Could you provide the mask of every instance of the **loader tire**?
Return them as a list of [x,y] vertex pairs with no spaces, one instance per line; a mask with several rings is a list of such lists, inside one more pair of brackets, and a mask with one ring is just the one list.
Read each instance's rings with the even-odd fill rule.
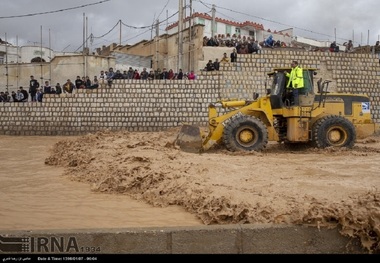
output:
[[329,115],[323,117],[316,122],[313,127],[313,141],[316,147],[320,148],[333,147],[340,147],[353,148],[356,138],[356,131],[354,125],[347,119],[341,116]]
[[262,121],[254,117],[246,115],[242,115],[232,118],[225,126],[223,134],[223,142],[227,150],[235,152],[236,151],[259,151],[263,150],[266,146],[268,142],[268,132],[266,127]]

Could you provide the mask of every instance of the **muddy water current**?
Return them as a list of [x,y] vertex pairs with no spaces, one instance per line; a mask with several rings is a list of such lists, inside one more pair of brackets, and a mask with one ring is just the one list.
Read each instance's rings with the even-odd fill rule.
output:
[[185,211],[182,207],[172,206],[163,208],[155,207],[141,201],[135,200],[125,195],[108,194],[91,192],[90,185],[71,181],[62,175],[64,169],[45,165],[44,160],[49,154],[49,149],[58,141],[65,137],[24,137],[0,136],[0,230],[82,229],[103,228],[158,227],[185,226],[199,226],[203,223],[193,215]]

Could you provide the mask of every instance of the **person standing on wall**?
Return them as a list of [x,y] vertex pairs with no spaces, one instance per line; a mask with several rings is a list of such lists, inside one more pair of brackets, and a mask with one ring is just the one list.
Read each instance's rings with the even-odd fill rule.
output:
[[42,88],[38,88],[37,90],[36,97],[37,102],[42,102],[44,93],[42,90]]
[[237,51],[235,47],[230,55],[230,60],[232,63],[237,62]]
[[145,80],[149,79],[148,78],[149,73],[148,73],[146,68],[144,67],[141,73],[140,74],[140,79]]
[[294,105],[298,105],[299,103],[299,92],[301,88],[304,88],[303,71],[303,69],[299,66],[298,61],[293,60],[295,61],[292,61],[291,66],[292,69],[290,73],[286,71],[284,72],[287,78],[288,78],[288,82],[286,87],[289,94],[290,93],[291,94],[290,103]]
[[30,77],[30,81],[29,92],[31,96],[31,101],[36,101],[36,99],[37,89],[38,89],[40,85],[36,79],[35,79],[33,75],[31,76]]
[[213,63],[214,70],[219,71],[220,67],[220,63],[218,58],[217,57]]

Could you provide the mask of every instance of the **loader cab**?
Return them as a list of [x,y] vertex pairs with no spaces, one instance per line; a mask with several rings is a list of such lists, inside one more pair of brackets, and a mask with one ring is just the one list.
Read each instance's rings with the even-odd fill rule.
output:
[[[286,97],[286,86],[288,82],[288,78],[286,76],[285,72],[290,72],[292,68],[277,68],[272,72],[268,73],[268,76],[272,78],[272,84],[271,89],[267,90],[270,95],[270,98],[272,109],[280,109],[284,107],[289,106]],[[316,69],[308,68],[304,68],[303,71],[304,84],[305,86],[304,88],[300,89],[299,93],[300,97],[300,104],[305,102],[314,100],[314,75],[316,75]]]

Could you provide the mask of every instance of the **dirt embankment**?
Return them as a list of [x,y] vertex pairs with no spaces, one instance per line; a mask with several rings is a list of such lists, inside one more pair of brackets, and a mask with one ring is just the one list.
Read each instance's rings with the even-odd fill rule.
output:
[[243,224],[247,223],[304,224],[320,227],[339,227],[342,234],[360,238],[364,247],[371,252],[380,252],[380,175],[380,137],[373,137],[358,142],[353,149],[306,149],[290,150],[277,143],[271,144],[263,152],[243,153],[232,153],[219,148],[202,154],[194,154],[183,152],[173,144],[179,129],[173,129],[163,132],[150,133],[110,132],[100,132],[56,143],[45,163],[65,167],[65,175],[76,181],[89,183],[94,191],[125,194],[157,206],[181,205],[189,212],[195,214],[206,224]]

